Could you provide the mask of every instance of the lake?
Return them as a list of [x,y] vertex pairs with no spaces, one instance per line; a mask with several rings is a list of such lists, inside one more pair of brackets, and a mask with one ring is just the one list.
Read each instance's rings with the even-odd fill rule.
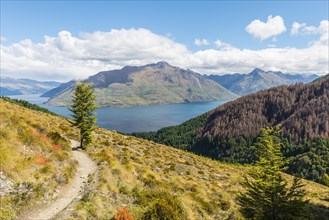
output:
[[[140,106],[121,108],[102,107],[96,110],[97,122],[96,124],[101,127],[111,130],[116,130],[120,132],[127,133],[146,131],[154,131],[164,127],[176,125],[215,108],[220,105],[221,105],[228,101],[212,101],[214,102],[195,103],[173,104],[160,105]],[[63,116],[70,117],[71,112],[69,111],[67,107],[62,107],[50,106],[42,103],[47,102],[48,98],[42,97],[38,94],[31,95],[21,95],[9,96],[12,98],[25,100],[38,105]]]

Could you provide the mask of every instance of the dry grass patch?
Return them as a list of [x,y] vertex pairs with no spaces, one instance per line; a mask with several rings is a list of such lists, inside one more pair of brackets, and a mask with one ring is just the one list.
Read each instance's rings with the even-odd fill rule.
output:
[[58,126],[66,124],[67,131],[75,131],[69,127],[69,123],[65,119],[36,111],[29,110],[25,108],[5,101],[0,98],[0,115],[1,119],[0,126],[0,171],[13,183],[13,187],[6,193],[0,196],[0,201],[2,205],[0,209],[0,219],[9,219],[13,218],[21,211],[28,208],[30,204],[36,204],[39,202],[51,199],[57,186],[67,183],[71,179],[75,172],[75,163],[72,159],[69,152],[70,148],[68,140],[65,133]]

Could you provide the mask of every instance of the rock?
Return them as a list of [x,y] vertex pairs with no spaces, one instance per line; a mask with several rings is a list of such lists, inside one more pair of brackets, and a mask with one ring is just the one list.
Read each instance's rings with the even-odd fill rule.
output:
[[13,181],[9,179],[9,178],[5,176],[3,172],[1,170],[0,175],[0,195],[3,195],[8,194],[13,191]]

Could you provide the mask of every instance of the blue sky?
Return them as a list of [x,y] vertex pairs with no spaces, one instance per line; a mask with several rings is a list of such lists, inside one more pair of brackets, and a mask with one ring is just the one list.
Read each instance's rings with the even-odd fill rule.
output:
[[[60,32],[67,31],[76,40],[83,39],[81,33],[110,32],[114,29],[119,30],[128,30],[142,28],[157,36],[168,38],[173,45],[167,47],[177,52],[179,46],[187,47],[188,53],[182,49],[182,53],[186,53],[180,57],[168,56],[172,63],[201,72],[224,73],[228,72],[247,71],[258,62],[243,66],[235,64],[238,60],[229,60],[223,65],[222,59],[215,61],[208,60],[212,56],[229,56],[211,50],[220,50],[214,42],[220,40],[222,48],[226,45],[241,50],[246,49],[258,52],[261,50],[271,48],[289,48],[302,49],[309,48],[311,43],[319,40],[320,35],[327,34],[322,28],[328,24],[323,23],[321,31],[314,28],[320,28],[320,21],[328,21],[328,1],[160,1],[53,1],[1,1],[1,34],[2,56],[8,58],[3,61],[2,69],[5,74],[15,76],[25,74],[24,71],[13,70],[13,66],[19,64],[17,57],[34,61],[37,57],[22,53],[22,47],[30,51],[34,49],[38,43],[45,44],[44,35],[56,38]],[[142,64],[153,60],[148,58],[143,61],[140,57],[126,57],[121,63],[117,58],[105,57],[100,58],[98,53],[90,56],[99,58],[91,61],[93,66],[99,61],[108,60],[95,68],[88,68],[90,72],[82,74],[83,77],[90,75],[92,71],[97,71],[103,68],[115,68],[129,64]],[[256,24],[249,32],[245,29],[252,21],[257,20],[265,24],[270,16],[275,17],[278,25],[271,36],[259,32]],[[321,69],[311,68],[326,59],[324,54],[314,64],[310,63],[305,69],[309,72],[329,72],[325,62]],[[73,73],[80,70],[69,70],[59,66],[43,76],[48,77],[62,71],[71,72],[73,79],[81,76]],[[31,78],[43,78],[38,72],[45,72],[44,69],[38,69],[30,67]],[[294,22],[304,25],[299,28],[297,34],[292,35],[291,30]],[[280,69],[279,65],[273,66],[261,61],[259,66],[269,69]],[[32,44],[21,44],[19,48],[12,46],[26,39],[30,39]],[[301,67],[293,69],[282,68],[282,70],[290,72],[300,72]],[[130,39],[134,38],[133,33],[119,35]],[[136,53],[141,50],[145,51],[148,46],[146,43],[143,48],[136,49]],[[54,65],[54,63],[43,60],[35,60],[39,62]],[[279,28],[280,18],[283,22],[284,30]],[[192,57],[187,61],[182,61],[187,55]],[[159,56],[155,61],[167,57]],[[111,47],[112,49],[121,50],[116,47]],[[261,56],[268,54],[266,50]],[[47,52],[46,45],[42,48]],[[200,40],[196,46],[196,39]],[[266,56],[267,63],[270,56]],[[154,58],[154,53],[149,55]],[[110,36],[107,40],[113,39]],[[60,58],[67,61],[67,58]],[[154,46],[148,50],[153,50]],[[59,78],[64,76],[58,75]],[[204,57],[208,57],[206,61]]]

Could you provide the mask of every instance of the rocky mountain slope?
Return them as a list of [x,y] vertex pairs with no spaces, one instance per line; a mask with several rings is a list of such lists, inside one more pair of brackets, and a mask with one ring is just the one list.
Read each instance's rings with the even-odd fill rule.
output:
[[[224,100],[236,98],[237,96],[220,85],[204,76],[189,70],[185,70],[172,66],[165,62],[159,62],[159,63],[136,67],[131,66],[127,66],[119,70],[105,71],[89,77],[86,81],[93,84],[98,105],[103,106],[120,107],[141,105],[179,103],[194,102],[202,102],[218,100]],[[56,92],[51,91],[44,95],[52,97],[47,103],[51,105],[69,105],[75,86],[68,83],[66,86],[62,85],[62,89],[56,87]]]
[[16,79],[8,77],[1,77],[0,82],[0,94],[3,96],[15,95],[30,94],[41,94],[56,87],[61,84],[59,82],[51,81],[39,81],[27,79]]
[[[58,213],[55,219],[111,219],[118,213],[125,214],[129,213],[136,219],[144,219],[152,213],[157,208],[170,215],[172,219],[242,219],[235,199],[238,192],[243,190],[240,182],[244,173],[249,167],[232,165],[215,161],[183,151],[145,140],[112,132],[99,128],[95,129],[93,142],[86,152],[97,164],[96,173],[88,177],[87,186],[81,190],[82,194],[78,197],[62,212]],[[28,109],[12,104],[0,99],[0,107],[1,126],[7,129],[1,129],[1,161],[6,160],[5,166],[1,166],[2,175],[17,187],[12,189],[11,193],[0,193],[0,219],[12,219],[25,211],[32,212],[37,211],[33,205],[49,201],[56,202],[58,198],[58,187],[70,186],[71,178],[75,173],[76,164],[72,160],[72,152],[67,146],[69,139],[77,139],[78,131],[72,127],[67,119]],[[310,181],[303,180],[311,202],[308,211],[312,219],[324,219],[329,211],[329,188]],[[292,178],[288,175],[284,177],[291,182]]]
[[310,82],[319,77],[315,74],[311,75],[294,74],[285,74],[281,72],[266,71],[256,68],[251,72],[247,74],[242,74],[238,73],[234,74],[218,75],[209,75],[208,77],[233,92],[237,94],[242,95],[253,93],[261,90],[268,89],[272,87],[283,85],[288,85],[301,82],[306,83]]
[[188,150],[217,159],[228,162],[253,163],[255,156],[253,145],[259,132],[260,128],[281,124],[283,134],[281,138],[284,143],[283,154],[287,159],[289,168],[287,172],[300,175],[304,177],[315,181],[324,182],[329,174],[329,76],[308,84],[298,84],[290,86],[282,86],[248,95],[227,103],[205,114],[190,120],[180,125],[161,129],[157,132],[141,133],[134,134],[137,136],[149,139],[161,143]]
[[41,95],[41,97],[54,97],[61,94],[62,93],[66,90],[72,88],[72,86],[74,86],[77,81],[73,80],[70,81],[65,83],[63,83],[61,84],[55,88],[52,89],[48,91]]

